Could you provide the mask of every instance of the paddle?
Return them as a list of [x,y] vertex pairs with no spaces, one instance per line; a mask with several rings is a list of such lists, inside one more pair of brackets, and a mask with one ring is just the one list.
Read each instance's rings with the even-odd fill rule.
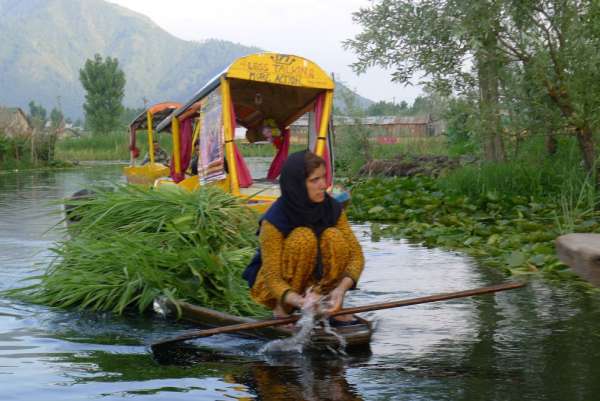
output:
[[[483,287],[458,292],[446,293],[397,301],[384,303],[373,304],[343,309],[330,314],[330,316],[334,316],[359,313],[392,308],[447,300],[491,293],[519,288],[523,287],[527,284],[523,282],[512,282],[493,286]],[[190,339],[205,337],[217,334],[228,333],[262,328],[293,323],[300,319],[301,315],[294,315],[289,317],[238,324],[202,330],[192,330],[176,337],[161,340],[152,344],[151,347],[154,350],[159,347]]]

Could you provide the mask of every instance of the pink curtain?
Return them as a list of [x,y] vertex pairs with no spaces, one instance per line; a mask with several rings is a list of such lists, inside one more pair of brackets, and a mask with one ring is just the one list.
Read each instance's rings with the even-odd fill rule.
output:
[[187,169],[190,162],[191,156],[193,128],[192,123],[194,118],[188,118],[180,122],[180,161],[181,171],[178,175],[175,171],[174,156],[173,154],[171,158],[170,165],[171,178],[177,183],[185,179],[185,172]]
[[282,167],[288,155],[290,142],[290,136],[291,134],[289,128],[284,128],[286,129],[281,129],[282,141],[280,142],[274,142],[275,146],[277,147],[278,151],[269,168],[267,176],[267,179],[271,180],[275,180],[279,175]]
[[[322,93],[318,97],[315,103],[315,107],[314,111],[315,115],[315,126],[317,134],[317,138],[320,131],[321,119],[322,118],[325,95],[326,94]],[[328,143],[328,134],[326,137],[327,139],[325,148],[322,156],[326,163],[326,175],[327,183],[328,187],[331,186],[333,181],[332,176],[331,162],[329,154]],[[319,140],[316,140],[315,145],[315,149],[312,151],[316,151],[316,146]]]
[[132,127],[130,129],[130,142],[129,149],[132,153],[132,158],[137,158],[139,155],[139,150],[136,146],[136,128]]
[[[237,173],[238,177],[238,181],[240,188],[247,188],[251,186],[253,182],[251,175],[247,166],[245,162],[234,141],[233,143]],[[231,104],[231,118],[232,136],[235,137],[236,120],[234,106],[233,108],[233,101]]]

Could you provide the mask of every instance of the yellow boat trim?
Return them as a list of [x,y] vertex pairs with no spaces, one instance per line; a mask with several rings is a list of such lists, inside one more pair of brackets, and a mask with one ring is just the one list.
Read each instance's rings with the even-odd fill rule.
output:
[[334,82],[325,71],[313,62],[298,56],[273,53],[261,53],[251,55],[237,59],[228,69],[225,75],[228,79],[233,78],[245,80],[292,86],[333,90],[335,86]]
[[152,123],[153,117],[152,113],[149,110],[147,113],[147,126],[148,142],[149,156],[150,160],[150,164],[154,164],[155,160],[154,159],[154,155],[153,134],[153,128]]

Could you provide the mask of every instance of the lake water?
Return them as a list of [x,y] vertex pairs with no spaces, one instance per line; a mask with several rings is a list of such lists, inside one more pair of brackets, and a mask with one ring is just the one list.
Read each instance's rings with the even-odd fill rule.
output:
[[[152,341],[178,333],[184,328],[156,317],[138,317],[68,311],[17,302],[0,295],[0,400],[215,400],[586,400],[598,400],[600,391],[600,297],[579,292],[571,286],[555,284],[533,277],[526,288],[492,295],[387,310],[365,314],[377,324],[370,351],[347,356],[328,354],[292,354],[274,357],[258,352],[265,343],[225,334],[196,341],[193,349],[181,352],[181,357],[164,364],[155,360],[148,346]],[[21,280],[44,269],[51,255],[49,249],[61,236],[53,228],[61,218],[57,201],[91,183],[120,180],[120,166],[83,166],[74,170],[0,173],[0,291],[23,285]],[[404,299],[495,284],[506,279],[496,271],[478,267],[473,260],[462,255],[394,240],[372,241],[366,223],[352,226],[361,242],[368,261],[358,289],[349,296],[348,306]]]

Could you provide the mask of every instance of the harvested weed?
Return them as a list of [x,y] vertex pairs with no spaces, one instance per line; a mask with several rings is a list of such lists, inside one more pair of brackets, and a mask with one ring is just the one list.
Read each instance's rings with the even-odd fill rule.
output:
[[10,292],[26,301],[62,307],[76,307],[120,313],[133,306],[141,313],[151,305],[154,298],[162,295],[172,300],[181,299],[210,308],[241,315],[257,315],[265,312],[249,298],[247,286],[241,277],[241,272],[252,256],[257,245],[255,214],[230,195],[216,188],[206,188],[200,191],[188,192],[177,190],[153,190],[130,186],[120,186],[113,190],[95,189],[95,197],[69,201],[74,207],[70,212],[77,222],[69,227],[69,238],[57,244],[52,250],[56,257],[43,275],[33,277],[35,284]]

